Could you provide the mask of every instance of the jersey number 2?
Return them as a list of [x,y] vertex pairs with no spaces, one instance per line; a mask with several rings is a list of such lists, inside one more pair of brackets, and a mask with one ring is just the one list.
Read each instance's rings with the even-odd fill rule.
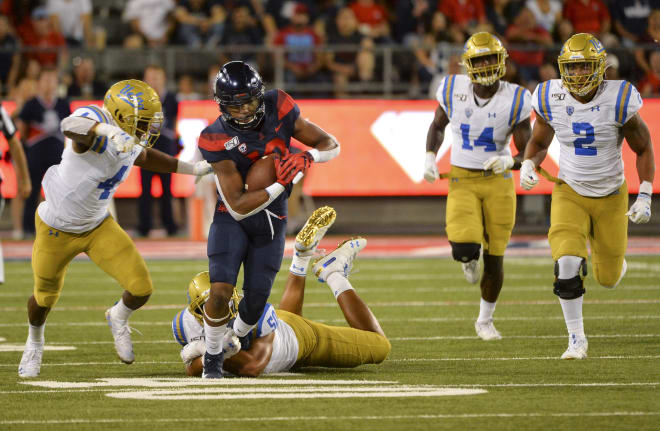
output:
[[115,185],[121,181],[128,167],[127,165],[123,165],[119,170],[114,176],[100,183],[97,188],[104,190],[99,197],[99,200],[103,200],[108,198],[112,189],[113,189]]
[[[478,138],[474,142],[474,146],[483,146],[485,152],[492,152],[497,150],[496,146],[493,139],[493,127],[486,127],[482,132]],[[470,143],[469,134],[470,128],[469,124],[462,123],[460,127],[461,129],[463,142],[462,149],[472,151],[473,147]]]
[[[572,123],[573,131],[575,134],[581,137],[575,139],[573,143],[575,148],[575,154],[583,156],[593,156],[597,155],[597,148],[587,146],[595,141],[593,126],[590,123],[578,122],[576,123]],[[582,132],[584,132],[584,137],[582,137]]]

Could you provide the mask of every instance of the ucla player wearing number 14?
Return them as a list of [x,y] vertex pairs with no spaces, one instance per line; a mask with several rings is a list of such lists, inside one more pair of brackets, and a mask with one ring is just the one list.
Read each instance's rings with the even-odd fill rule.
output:
[[[532,98],[536,119],[531,139],[526,148],[520,176],[521,186],[529,190],[539,181],[534,169],[540,165],[555,134],[560,144],[559,174],[552,195],[551,220],[549,240],[555,265],[554,293],[559,297],[569,335],[568,348],[560,358],[565,359],[584,359],[587,355],[588,344],[584,333],[582,306],[584,290],[583,279],[586,274],[587,238],[590,242],[594,277],[598,283],[607,288],[616,288],[626,272],[627,216],[635,223],[645,223],[649,221],[652,189],[655,168],[653,150],[647,126],[637,112],[642,107],[642,99],[634,86],[626,81],[604,80],[606,53],[601,43],[590,34],[581,33],[573,36],[566,41],[558,58],[561,80],[550,80],[538,85]],[[624,176],[621,148],[624,137],[637,157],[636,165],[641,185],[637,199],[628,212],[628,190]]]
[[[520,86],[499,80],[505,73],[506,50],[495,36],[485,32],[475,34],[466,42],[462,59],[468,75],[452,75],[445,77],[437,92],[439,104],[427,135],[426,150],[425,179],[431,183],[439,178],[436,161],[436,154],[442,143],[446,126],[450,123],[453,137],[449,191],[446,212],[446,228],[454,259],[461,262],[466,279],[473,284],[479,281],[480,244],[483,244],[484,271],[481,280],[481,293],[480,312],[474,327],[478,336],[485,340],[502,338],[492,323],[495,305],[503,283],[503,256],[515,222],[516,196],[511,169],[519,169],[524,147],[531,133],[529,117],[531,110],[530,93]],[[519,154],[512,158],[509,146],[511,135]]]
[[87,106],[80,108],[61,122],[62,133],[74,141],[64,149],[61,164],[50,167],[44,177],[43,183],[46,200],[39,206],[35,216],[36,236],[33,248],[32,265],[34,276],[34,291],[28,302],[29,334],[18,371],[20,377],[35,377],[39,374],[44,346],[44,329],[47,315],[59,298],[68,264],[77,255],[83,252],[104,271],[119,282],[124,291],[119,301],[106,312],[106,318],[114,339],[115,348],[120,359],[129,364],[135,360],[127,321],[131,313],[146,303],[153,289],[152,282],[145,263],[130,238],[109,214],[108,205],[118,186],[127,176],[133,164],[158,172],[173,172],[201,176],[212,172],[210,165],[204,161],[192,165],[150,148],[159,136],[163,119],[161,103],[155,91],[143,81],[127,80],[114,84],[105,95],[102,108]]

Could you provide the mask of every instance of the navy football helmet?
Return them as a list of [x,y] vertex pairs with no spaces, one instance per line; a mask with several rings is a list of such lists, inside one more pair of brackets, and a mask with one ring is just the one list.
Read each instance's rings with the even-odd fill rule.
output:
[[229,125],[240,130],[252,129],[258,126],[265,113],[264,94],[265,90],[262,79],[256,70],[247,63],[240,61],[232,61],[223,65],[216,77],[214,89],[214,99],[218,104],[224,118]]

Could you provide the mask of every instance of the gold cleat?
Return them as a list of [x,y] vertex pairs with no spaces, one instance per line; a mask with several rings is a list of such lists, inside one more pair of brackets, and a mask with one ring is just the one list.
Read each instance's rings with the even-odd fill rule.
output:
[[307,254],[307,252],[313,252],[327,231],[334,222],[336,218],[336,211],[331,207],[325,206],[316,209],[308,219],[303,227],[296,236],[295,251]]

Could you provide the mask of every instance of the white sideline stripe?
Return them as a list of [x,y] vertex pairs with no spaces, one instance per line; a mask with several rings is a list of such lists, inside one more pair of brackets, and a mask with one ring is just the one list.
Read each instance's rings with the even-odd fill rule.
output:
[[[430,317],[426,318],[378,318],[379,322],[451,322],[474,321],[474,317]],[[660,315],[615,315],[611,316],[605,315],[585,316],[583,320],[639,320],[660,319]],[[93,321],[91,322],[47,322],[48,327],[96,327],[106,327],[108,323],[99,321]],[[495,321],[528,321],[551,320],[559,320],[564,321],[564,316],[527,317],[523,316],[517,317],[497,317]],[[171,326],[171,322],[163,322],[135,321],[131,320],[131,325],[136,326],[140,325],[147,326]],[[20,323],[17,322],[13,323],[0,323],[0,327],[28,327],[28,322]],[[315,321],[323,323],[346,323],[346,319],[314,319]],[[6,341],[0,337],[0,342]]]
[[[466,358],[415,358],[393,359],[388,359],[387,362],[426,362],[449,361],[514,361],[537,360],[560,360],[559,356],[552,356],[550,357],[509,357],[511,358],[504,357]],[[639,356],[589,356],[588,359],[600,359],[604,360],[617,359],[615,360],[624,359],[656,359],[660,358],[660,355],[641,355]]]
[[[442,336],[420,337],[389,337],[388,340],[393,341],[421,341],[444,340],[461,340],[478,339],[479,337],[475,335],[469,336]],[[590,334],[587,338],[651,338],[660,337],[660,334],[606,334],[594,335]],[[556,338],[563,339],[567,337],[566,335],[514,335],[510,336],[504,336],[505,339],[554,339]],[[71,342],[66,344],[72,344]]]
[[[474,301],[405,301],[401,302],[370,302],[369,307],[427,307],[450,306],[478,306],[480,302]],[[620,305],[643,304],[660,304],[660,299],[641,299],[637,300],[629,299],[623,299],[619,300],[591,300],[585,301],[585,304],[592,305]],[[558,302],[555,300],[543,300],[539,301],[499,301],[497,305],[518,305],[522,306],[539,305],[551,305],[556,306]],[[105,311],[108,306],[79,306],[57,307],[57,311]],[[146,305],[140,308],[140,310],[168,310],[172,309],[179,310],[183,309],[183,304],[166,304],[164,305]],[[337,307],[336,302],[316,302],[303,305],[308,308],[333,308]],[[25,312],[25,307],[0,307],[0,312]]]
[[548,413],[542,412],[520,413],[486,413],[464,414],[431,414],[419,415],[335,416],[292,416],[270,417],[245,417],[225,418],[216,416],[207,418],[187,417],[136,419],[117,418],[103,419],[23,420],[6,420],[0,421],[1,425],[36,425],[59,424],[79,424],[138,423],[181,423],[260,422],[267,423],[271,421],[284,422],[307,421],[355,421],[370,420],[377,421],[423,419],[427,420],[444,419],[506,418],[557,417],[609,417],[642,416],[659,416],[660,412],[628,411],[619,411],[615,412],[590,412],[568,413]]

